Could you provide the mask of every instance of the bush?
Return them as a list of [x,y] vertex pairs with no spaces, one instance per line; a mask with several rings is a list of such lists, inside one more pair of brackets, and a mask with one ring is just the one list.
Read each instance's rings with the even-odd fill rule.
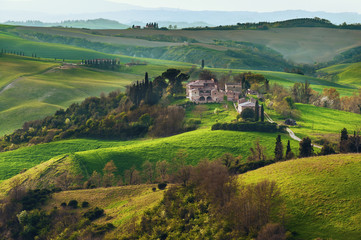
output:
[[160,183],[159,182],[158,187],[160,190],[164,190],[167,186],[167,183]]
[[156,190],[155,186],[154,188],[153,186],[152,191],[155,192]]
[[277,223],[269,223],[262,227],[257,237],[257,240],[286,240],[286,234],[285,230],[283,226]]
[[247,120],[254,120],[255,115],[255,111],[251,108],[247,108],[243,110],[240,115],[241,115],[242,119]]
[[272,133],[277,132],[281,132],[285,131],[285,127],[283,126],[279,126],[275,123],[263,122],[238,122],[236,123],[217,123],[212,126],[212,130],[227,130],[234,131],[255,132],[268,132]]
[[103,216],[104,214],[104,210],[97,207],[96,207],[93,209],[88,210],[86,213],[84,213],[83,217],[87,218],[91,221],[93,221]]
[[68,206],[74,209],[78,208],[78,202],[75,200],[71,200],[70,202],[69,200]]
[[86,208],[89,207],[89,203],[85,201],[81,203],[83,204],[82,205],[81,204],[82,208]]
[[64,202],[59,205],[64,208],[68,205]]

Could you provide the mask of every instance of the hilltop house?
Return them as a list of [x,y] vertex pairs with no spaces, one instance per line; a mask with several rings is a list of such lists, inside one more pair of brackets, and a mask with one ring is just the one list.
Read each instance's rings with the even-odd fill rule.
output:
[[213,78],[212,80],[197,80],[193,82],[187,84],[186,92],[187,96],[188,99],[193,102],[200,103],[206,103],[219,102],[223,101],[224,93],[223,91],[219,90],[217,85]]

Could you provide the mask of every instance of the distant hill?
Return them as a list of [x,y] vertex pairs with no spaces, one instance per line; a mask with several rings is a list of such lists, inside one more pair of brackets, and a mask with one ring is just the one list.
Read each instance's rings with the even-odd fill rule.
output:
[[29,20],[27,21],[9,21],[5,22],[5,24],[12,25],[24,26],[45,27],[53,27],[57,26],[64,27],[81,28],[96,29],[125,29],[129,27],[128,25],[122,24],[116,21],[112,20],[105,19],[99,18],[100,19],[84,20],[66,20],[66,21],[50,23],[38,21],[34,20],[34,21]]

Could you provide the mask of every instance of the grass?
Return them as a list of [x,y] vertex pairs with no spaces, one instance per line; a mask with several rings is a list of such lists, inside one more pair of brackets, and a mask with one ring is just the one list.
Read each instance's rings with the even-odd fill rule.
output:
[[[4,180],[14,176],[24,169],[29,169],[23,174],[16,176],[21,179],[35,181],[36,177],[32,176],[47,176],[42,180],[51,179],[52,182],[57,173],[53,171],[48,172],[48,168],[61,169],[61,165],[66,167],[68,163],[72,165],[69,170],[81,171],[84,176],[89,176],[94,170],[101,172],[107,162],[113,160],[118,169],[117,174],[123,174],[124,170],[128,169],[134,166],[141,170],[142,163],[147,160],[154,163],[161,160],[166,160],[172,164],[175,158],[180,151],[186,153],[185,161],[190,164],[197,164],[202,158],[214,159],[219,157],[225,153],[231,153],[235,155],[241,155],[245,161],[249,154],[249,148],[253,146],[253,142],[258,138],[260,143],[267,148],[267,155],[272,158],[273,154],[275,141],[277,134],[251,132],[216,131],[212,131],[208,129],[201,129],[174,136],[165,138],[118,142],[87,140],[83,139],[62,141],[22,148],[11,152],[0,153],[0,180]],[[298,153],[298,142],[291,140],[291,145],[294,152]],[[287,135],[283,135],[284,150],[286,145],[289,138]],[[67,155],[60,163],[56,160]]]
[[357,88],[361,88],[361,63],[354,63],[352,64],[343,64],[335,65],[325,68],[319,70],[319,72],[327,73],[329,77],[332,80],[336,83]]
[[[135,37],[145,37],[155,35],[161,35],[193,38],[200,42],[205,47],[214,48],[214,40],[251,42],[257,44],[263,44],[270,48],[279,52],[288,60],[299,63],[310,63],[328,61],[332,60],[338,53],[349,49],[361,44],[361,31],[355,30],[347,30],[324,28],[286,28],[272,29],[265,31],[243,30],[211,30],[195,31],[175,30],[163,31],[147,29],[143,30],[99,30],[91,32],[87,30],[74,29],[49,28],[49,34],[66,36],[71,37],[86,38],[94,41],[113,44],[115,43],[126,45],[147,47],[152,46],[166,46],[167,42],[157,42],[138,39]],[[48,31],[47,28],[19,27],[11,31],[19,32],[24,31]],[[119,38],[113,36],[123,36]]]
[[318,238],[325,239],[359,239],[361,232],[361,200],[359,196],[361,189],[361,179],[360,175],[361,169],[361,155],[357,154],[350,154],[346,155],[337,155],[300,159],[284,162],[277,163],[245,174],[240,177],[246,183],[252,183],[267,179],[275,181],[280,188],[286,207],[287,214],[286,221],[286,226],[289,231],[295,232],[296,239],[314,239]]
[[[361,124],[361,115],[359,114],[342,111],[328,108],[318,107],[312,105],[302,104],[296,104],[297,109],[301,111],[301,118],[296,121],[298,125],[290,128],[295,132],[295,134],[301,138],[308,136],[315,140],[318,139],[324,138],[330,141],[336,142],[340,141],[339,140],[340,133],[343,128],[349,129],[348,130],[351,135],[354,131],[359,129]],[[269,112],[272,118],[278,122],[282,121],[279,115],[275,114],[274,111],[265,110]]]
[[89,208],[73,210],[82,214],[90,208],[99,207],[105,210],[106,216],[99,219],[94,222],[96,224],[101,224],[112,223],[116,228],[115,230],[107,234],[107,237],[114,237],[119,236],[127,225],[131,223],[131,220],[135,219],[138,223],[144,211],[153,207],[159,203],[163,197],[163,191],[158,190],[153,193],[152,189],[156,185],[138,185],[134,186],[129,186],[83,190],[69,191],[65,191],[53,194],[51,199],[46,204],[43,208],[48,211],[50,211],[55,207],[60,208],[60,204],[64,202],[68,203],[71,200],[77,200],[80,206],[83,201],[89,202]]
[[75,152],[84,151],[92,149],[107,148],[112,147],[119,146],[123,144],[130,144],[131,142],[108,141],[102,140],[79,139],[70,140],[55,142],[33,146],[23,148],[8,152],[4,152],[0,153],[0,180],[7,179],[17,174],[21,171],[25,169],[29,169],[56,156],[64,154],[70,154]]

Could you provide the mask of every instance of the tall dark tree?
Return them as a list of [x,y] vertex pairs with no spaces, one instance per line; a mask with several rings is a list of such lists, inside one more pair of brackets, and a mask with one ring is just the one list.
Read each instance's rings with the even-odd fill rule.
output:
[[259,106],[258,99],[255,104],[255,120],[256,122],[259,121]]
[[294,158],[294,154],[291,149],[290,142],[290,140],[288,140],[286,151],[285,159],[286,158],[288,160]]
[[340,151],[341,153],[345,153],[349,152],[349,148],[348,143],[349,141],[348,132],[346,128],[344,128],[341,130],[340,147]]
[[260,119],[261,117],[261,122],[264,122],[264,106],[262,103],[261,108],[261,116]]
[[305,137],[307,138],[303,138],[301,142],[299,144],[299,152],[300,150],[299,157],[301,158],[305,157],[309,157],[313,155],[314,153],[314,152],[311,140],[309,137]]
[[275,161],[279,161],[283,159],[283,147],[281,139],[281,135],[278,135],[276,139],[275,153]]
[[204,59],[202,59],[201,66],[202,69],[204,69],[205,62]]
[[306,80],[304,85],[303,96],[305,100],[305,103],[308,104],[309,104],[310,98],[312,95],[312,90],[308,81]]

